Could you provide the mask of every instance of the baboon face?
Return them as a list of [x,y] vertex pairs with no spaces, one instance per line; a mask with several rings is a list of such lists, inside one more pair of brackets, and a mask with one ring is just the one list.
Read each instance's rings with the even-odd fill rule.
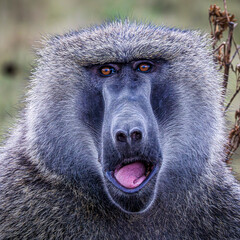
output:
[[[141,60],[136,60],[126,63],[108,63],[101,65],[97,65],[86,68],[90,75],[92,86],[88,88],[94,91],[96,97],[92,96],[91,104],[87,122],[92,122],[92,127],[101,125],[101,148],[100,159],[106,188],[112,200],[125,211],[134,212],[138,212],[147,208],[152,201],[157,187],[156,181],[158,173],[161,167],[162,160],[159,127],[160,119],[157,119],[155,113],[158,111],[160,98],[165,97],[165,106],[171,106],[170,102],[174,100],[168,88],[164,87],[159,84],[159,75],[164,79],[164,70],[168,63],[160,59],[161,60],[151,60],[143,59]],[[163,118],[165,112],[161,109]],[[95,111],[91,111],[94,107]]]
[[206,40],[197,33],[131,23],[127,21],[111,23],[91,29],[71,33],[51,39],[41,53],[41,58],[33,79],[33,87],[30,92],[28,112],[27,113],[29,146],[36,155],[33,159],[39,159],[44,162],[47,168],[71,180],[92,197],[100,198],[106,193],[111,201],[126,212],[145,212],[154,202],[156,196],[165,197],[169,194],[175,196],[176,192],[187,189],[206,166],[218,125],[216,116],[220,113],[220,88],[214,67],[209,65],[212,61],[209,53],[206,49]]

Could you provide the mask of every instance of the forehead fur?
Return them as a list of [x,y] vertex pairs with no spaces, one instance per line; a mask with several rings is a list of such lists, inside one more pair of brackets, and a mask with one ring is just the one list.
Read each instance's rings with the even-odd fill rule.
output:
[[163,58],[167,60],[175,58],[184,54],[190,55],[194,52],[206,47],[206,39],[196,31],[182,31],[178,29],[169,28],[160,26],[159,27],[149,24],[144,24],[127,21],[120,21],[112,22],[68,33],[64,35],[54,37],[47,42],[46,50],[54,51],[56,55],[61,54],[65,56],[70,56],[79,63],[83,65],[101,64],[108,62],[128,62],[137,59],[150,59]]

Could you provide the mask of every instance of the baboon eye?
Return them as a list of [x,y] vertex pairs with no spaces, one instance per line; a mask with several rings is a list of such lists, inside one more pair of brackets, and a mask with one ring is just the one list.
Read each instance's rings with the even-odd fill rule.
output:
[[138,65],[137,70],[138,71],[145,73],[151,72],[150,71],[152,67],[152,65],[148,63],[142,63]]
[[110,66],[103,66],[105,67],[101,67],[100,70],[100,74],[103,76],[109,76],[116,72],[116,69]]

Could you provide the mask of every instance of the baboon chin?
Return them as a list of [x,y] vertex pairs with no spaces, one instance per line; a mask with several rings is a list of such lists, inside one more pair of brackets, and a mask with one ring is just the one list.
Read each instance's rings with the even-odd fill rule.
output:
[[208,39],[197,31],[182,30],[133,22],[126,20],[112,22],[50,38],[38,52],[38,64],[31,78],[30,90],[27,95],[26,106],[16,127],[0,152],[0,239],[176,239],[240,239],[240,186],[222,161],[225,138],[224,122],[222,110],[222,96],[221,77],[213,61]]

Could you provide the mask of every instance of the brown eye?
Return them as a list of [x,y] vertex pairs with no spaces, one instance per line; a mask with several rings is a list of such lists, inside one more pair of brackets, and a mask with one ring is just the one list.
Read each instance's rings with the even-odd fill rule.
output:
[[143,63],[139,64],[139,65],[137,69],[138,71],[146,73],[150,71],[152,66],[150,64],[146,63]]
[[104,76],[108,76],[116,72],[116,71],[113,67],[109,67],[108,66],[100,68],[100,74]]

